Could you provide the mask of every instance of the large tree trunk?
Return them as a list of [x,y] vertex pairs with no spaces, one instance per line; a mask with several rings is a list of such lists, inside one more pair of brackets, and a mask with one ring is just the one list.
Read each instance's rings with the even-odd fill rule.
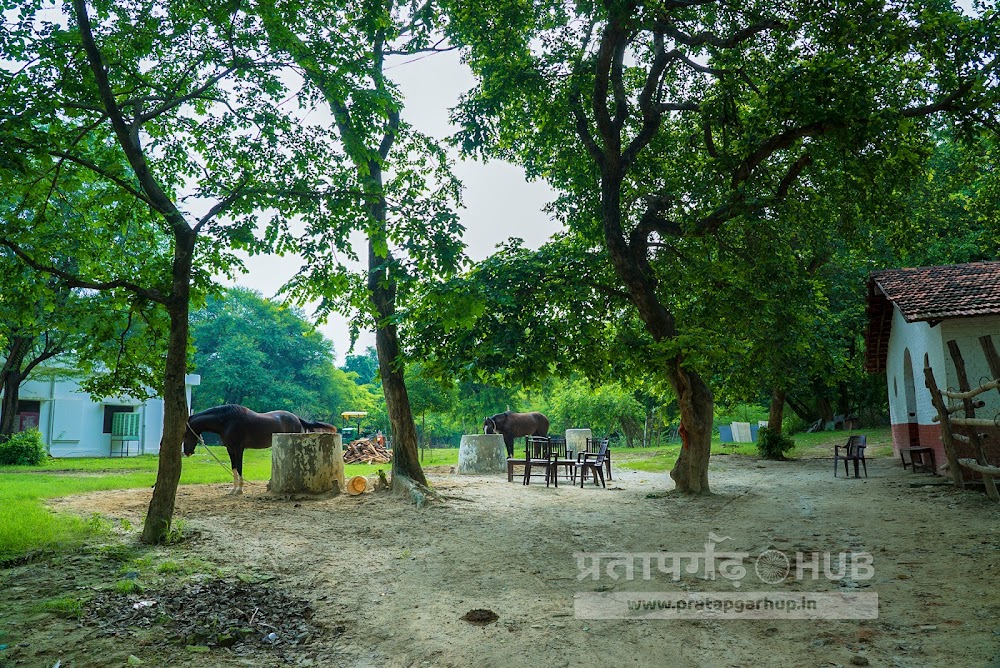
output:
[[768,429],[777,434],[782,434],[783,411],[785,402],[785,390],[775,387],[772,392],[772,396],[769,409]]
[[[401,476],[426,487],[427,481],[420,465],[417,433],[405,383],[398,332],[395,323],[395,298],[396,282],[392,275],[392,258],[388,251],[381,257],[376,251],[375,232],[369,232],[369,253],[368,286],[371,301],[377,314],[376,335],[376,348],[379,364],[379,371],[393,435],[393,455],[392,460],[393,488],[397,487],[396,477]],[[386,241],[386,201],[380,193],[370,207],[370,214],[377,225],[382,241]],[[375,192],[382,193],[382,176],[380,163],[373,161],[369,165],[369,180],[375,187]]]
[[3,379],[2,390],[3,394],[0,400],[0,442],[4,441],[14,433],[19,393],[20,380],[13,372],[8,372]]
[[713,425],[714,403],[711,390],[698,374],[685,370],[679,359],[670,374],[671,382],[678,397],[681,419],[681,428],[680,433],[682,444],[680,455],[670,473],[679,491],[691,494],[709,494],[708,469]]
[[175,249],[172,273],[172,297],[167,306],[171,322],[163,385],[164,415],[163,435],[160,445],[157,478],[140,540],[150,544],[162,543],[168,536],[171,528],[177,489],[181,472],[182,442],[186,428],[188,413],[185,378],[187,369],[187,349],[188,343],[190,282],[195,236],[193,232],[182,234],[175,229]]
[[14,335],[10,340],[5,361],[0,372],[0,387],[3,393],[0,402],[0,441],[6,440],[14,431],[20,385],[24,378],[22,371],[23,363],[27,353],[30,341],[26,341],[24,337]]
[[378,327],[376,334],[376,341],[382,385],[391,424],[393,439],[392,472],[394,479],[398,474],[426,486],[427,482],[419,462],[418,439],[402,370],[399,366],[399,345],[395,326]]
[[818,402],[818,407],[819,415],[825,424],[834,421],[834,416],[833,407],[829,399],[825,398],[821,398]]
[[[606,242],[613,267],[627,289],[630,301],[635,305],[645,327],[656,342],[664,342],[676,338],[678,334],[673,314],[660,302],[656,292],[656,278],[649,264],[645,245],[634,246],[625,240],[621,226],[621,193],[622,177],[620,164],[609,161],[604,166],[602,177],[602,214]],[[671,474],[679,492],[691,494],[709,494],[708,474],[714,405],[712,392],[698,374],[685,368],[682,356],[678,355],[669,364],[666,372],[677,395],[681,418],[683,448]]]

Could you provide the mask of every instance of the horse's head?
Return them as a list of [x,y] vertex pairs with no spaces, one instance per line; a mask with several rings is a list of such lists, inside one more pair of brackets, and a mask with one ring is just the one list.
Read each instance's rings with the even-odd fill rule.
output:
[[197,445],[200,439],[199,435],[195,433],[190,424],[187,422],[183,442],[183,454],[186,456],[190,456],[194,454]]
[[490,417],[486,417],[483,424],[484,434],[492,434],[496,433],[496,426],[495,421]]

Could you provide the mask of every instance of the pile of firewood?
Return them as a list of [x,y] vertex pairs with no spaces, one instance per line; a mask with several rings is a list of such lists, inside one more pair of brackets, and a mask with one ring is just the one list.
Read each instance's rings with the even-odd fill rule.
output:
[[388,463],[393,453],[383,445],[380,445],[375,439],[358,439],[349,443],[344,453],[344,464],[366,463],[364,464],[381,463]]

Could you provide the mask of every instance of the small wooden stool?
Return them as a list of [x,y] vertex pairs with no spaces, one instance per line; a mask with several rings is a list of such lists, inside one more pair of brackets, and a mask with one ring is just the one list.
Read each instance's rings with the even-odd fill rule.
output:
[[[926,446],[899,448],[901,460],[905,470],[908,465],[912,466],[913,472],[916,472],[918,466],[922,469],[926,470],[932,474],[936,474],[936,468],[934,450]],[[910,456],[910,462],[908,463],[903,454],[907,452]]]

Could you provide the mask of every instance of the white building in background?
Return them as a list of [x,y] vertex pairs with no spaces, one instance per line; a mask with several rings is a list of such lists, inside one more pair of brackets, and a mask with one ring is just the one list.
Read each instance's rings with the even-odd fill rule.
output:
[[[140,399],[125,397],[96,400],[80,388],[79,379],[65,373],[39,369],[22,384],[19,395],[16,430],[23,430],[34,427],[38,428],[52,457],[93,457],[130,456],[142,454],[158,454],[162,435],[164,406],[162,398]],[[200,375],[190,374],[185,377],[187,401],[190,407],[192,387],[200,384]],[[116,414],[126,414],[116,418]]]
[[[891,269],[872,272],[868,282],[866,348],[866,370],[886,375],[894,448],[897,455],[900,448],[926,446],[935,450],[935,464],[940,465],[946,461],[940,426],[924,376],[925,359],[939,389],[959,390],[958,375],[947,345],[953,340],[961,352],[971,388],[994,380],[980,342],[980,337],[991,336],[994,344],[1000,349],[1000,262],[992,261],[930,267]],[[977,417],[989,419],[1000,425],[1000,394],[991,391],[976,397],[986,405],[976,410]],[[990,434],[984,445],[988,458],[993,464],[1000,455],[1000,426],[977,428],[977,432]],[[975,457],[970,445],[960,443],[955,446],[959,457]],[[955,431],[964,434],[968,429],[956,426]]]

